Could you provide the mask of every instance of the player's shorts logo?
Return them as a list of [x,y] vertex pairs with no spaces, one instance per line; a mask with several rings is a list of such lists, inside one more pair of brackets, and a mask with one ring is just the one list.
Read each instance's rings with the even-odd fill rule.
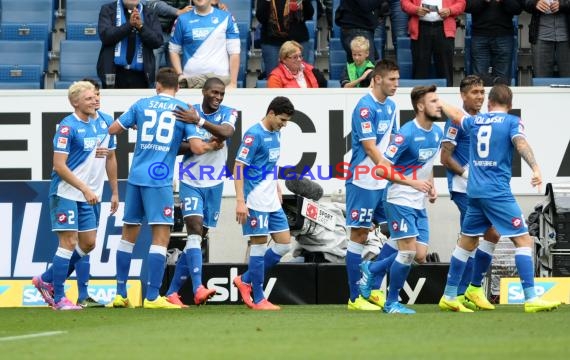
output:
[[511,219],[511,224],[512,222],[513,227],[517,229],[521,227],[523,223],[521,219],[521,218],[516,217]]
[[350,215],[352,220],[356,220],[358,218],[359,214],[358,210],[352,209]]
[[257,220],[254,216],[253,219],[252,217],[250,221],[250,225],[253,229],[254,228],[257,226]]
[[58,213],[56,216],[57,222],[61,224],[66,223],[67,221],[67,215],[64,213]]
[[391,224],[391,226],[393,230],[394,231],[398,231],[398,223],[397,221],[393,221]]
[[173,211],[171,207],[165,207],[163,211],[164,216],[168,217],[172,217]]

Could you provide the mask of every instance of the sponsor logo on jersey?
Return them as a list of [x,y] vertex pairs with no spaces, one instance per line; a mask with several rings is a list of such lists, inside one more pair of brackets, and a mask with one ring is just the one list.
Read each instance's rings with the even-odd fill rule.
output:
[[421,161],[426,161],[436,154],[437,149],[433,148],[428,148],[426,149],[419,149],[418,154],[418,160]]
[[399,135],[396,135],[394,139],[394,143],[399,145],[403,143],[404,141],[404,137],[402,135],[398,134]]
[[383,134],[384,133],[388,130],[389,126],[389,122],[381,121],[383,122],[379,122],[377,130],[377,133]]
[[361,118],[366,119],[369,117],[370,113],[369,109],[367,108],[362,108],[359,110],[360,116]]
[[211,30],[210,28],[196,28],[192,29],[192,39],[197,41],[201,40],[205,40],[208,36],[210,34]]
[[90,151],[94,149],[97,146],[98,142],[98,138],[96,137],[87,137],[83,139],[84,149],[84,151]]
[[249,135],[245,136],[244,140],[244,144],[247,146],[249,146],[253,145],[254,141],[254,137]]
[[362,132],[365,133],[370,133],[372,132],[372,128],[371,123],[370,121],[366,121],[361,124]]
[[70,131],[70,128],[67,126],[60,126],[59,131],[60,134],[65,135],[69,135]]
[[273,149],[269,149],[269,161],[274,162],[275,162],[279,159],[280,153],[280,149],[278,148],[271,148]]

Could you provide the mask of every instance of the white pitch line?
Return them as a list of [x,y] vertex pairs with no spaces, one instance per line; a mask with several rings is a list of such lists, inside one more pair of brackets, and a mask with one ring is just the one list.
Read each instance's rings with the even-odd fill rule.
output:
[[0,337],[0,342],[7,341],[12,341],[21,340],[40,337],[53,336],[63,334],[67,332],[68,331],[53,331],[49,332],[46,332],[29,334],[25,335],[15,336],[4,337]]

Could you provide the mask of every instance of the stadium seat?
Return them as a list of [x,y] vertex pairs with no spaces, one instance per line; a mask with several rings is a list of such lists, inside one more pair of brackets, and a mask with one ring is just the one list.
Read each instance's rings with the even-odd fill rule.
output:
[[47,68],[47,54],[45,41],[32,41],[0,40],[0,65],[5,66],[3,76],[3,81],[28,87],[36,88],[36,85],[27,84],[23,85],[21,83],[29,83],[29,79],[35,79],[39,73],[39,88],[43,87],[44,74]]
[[60,46],[60,63],[59,78],[55,83],[55,89],[67,89],[71,83],[87,77],[97,80],[98,78],[96,67],[97,60],[101,45],[101,42],[74,40],[62,40]]
[[447,80],[444,78],[419,79],[407,79],[401,78],[399,81],[399,87],[406,87],[425,86],[429,86],[433,84],[437,86],[438,87],[446,87],[447,85]]
[[256,83],[256,88],[267,88],[267,80],[257,80]]
[[329,41],[329,49],[332,50],[342,50],[344,51],[340,38],[331,38]]
[[335,80],[339,80],[343,69],[346,65],[347,62],[346,53],[344,50],[329,50],[329,75],[330,79]]
[[536,78],[532,78],[532,86],[552,86],[561,85],[570,86],[570,78],[568,77],[561,78],[551,77],[534,77]]
[[244,22],[251,25],[253,11],[253,7],[252,0],[225,0],[221,2],[228,6],[228,11],[232,14],[236,22]]
[[39,65],[0,65],[0,89],[40,89],[43,72]]
[[340,88],[341,86],[340,81],[338,80],[327,80],[327,88]]
[[101,6],[111,2],[110,0],[91,0],[87,1],[83,0],[67,0],[66,9],[65,23],[66,39],[71,40],[99,40],[98,29],[98,19]]
[[340,38],[341,34],[341,30],[339,26],[337,26],[335,22],[336,12],[340,4],[341,0],[333,0],[332,3],[332,7],[333,15],[332,13],[333,24],[331,24],[331,38]]
[[51,43],[51,36],[55,14],[53,0],[34,0],[32,6],[31,1],[13,0],[2,0],[1,11],[0,40],[16,40],[35,41],[40,40],[45,42],[49,46]]

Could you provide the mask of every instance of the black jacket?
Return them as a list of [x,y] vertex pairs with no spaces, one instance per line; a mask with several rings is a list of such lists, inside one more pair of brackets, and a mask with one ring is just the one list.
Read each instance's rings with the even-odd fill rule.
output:
[[[98,26],[98,31],[102,44],[97,64],[97,72],[102,83],[106,88],[105,74],[115,74],[116,72],[114,61],[114,55],[115,45],[130,34],[132,30],[128,22],[119,27],[115,26],[115,19],[117,7],[117,2],[102,5],[99,15]],[[145,74],[150,85],[154,84],[155,78],[155,59],[153,49],[159,48],[163,43],[161,24],[155,13],[145,5],[143,5],[143,26],[139,34],[142,42],[143,64]]]
[[341,0],[339,7],[336,9],[335,18],[335,24],[342,28],[353,29],[364,29],[374,31],[378,25],[378,19],[379,15],[384,15],[381,10],[384,0]]
[[282,14],[286,0],[275,0],[275,5],[277,9],[277,14],[279,25],[284,33],[279,36],[274,30],[269,22],[272,12],[272,1],[262,0],[257,0],[255,16],[261,25],[261,42],[265,44],[270,44],[280,46],[286,41],[293,40],[301,43],[309,40],[309,33],[304,21],[312,20],[315,11],[310,0],[303,0],[303,10],[302,14],[289,14],[296,17],[290,24],[289,30],[285,32]]
[[[524,0],[524,10],[532,15],[531,17],[531,21],[529,25],[529,42],[532,44],[536,44],[538,33],[540,18],[543,14],[536,9],[537,0]],[[566,18],[567,32],[568,36],[570,36],[570,0],[559,0],[559,11],[564,14]],[[570,40],[568,43],[570,44]]]
[[472,14],[472,35],[479,36],[510,36],[515,35],[512,20],[515,15],[519,15],[523,9],[523,0],[504,0],[500,1],[472,0],[467,0],[465,12]]

